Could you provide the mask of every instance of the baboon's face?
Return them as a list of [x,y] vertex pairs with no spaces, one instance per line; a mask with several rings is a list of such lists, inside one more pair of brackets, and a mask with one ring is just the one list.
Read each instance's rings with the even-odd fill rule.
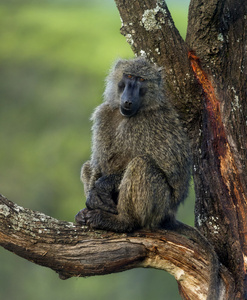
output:
[[141,106],[143,98],[145,95],[147,91],[147,85],[146,81],[142,77],[136,76],[129,74],[123,74],[123,76],[121,80],[118,84],[118,89],[120,97],[120,111],[123,116],[129,117],[133,116],[137,113]]

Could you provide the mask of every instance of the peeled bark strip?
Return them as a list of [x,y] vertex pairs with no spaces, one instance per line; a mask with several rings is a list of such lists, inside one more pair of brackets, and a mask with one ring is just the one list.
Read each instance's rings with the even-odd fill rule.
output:
[[[213,209],[214,211],[213,218],[213,225],[215,229],[213,233],[213,240],[211,241],[220,254],[221,260],[235,274],[238,281],[243,283],[243,266],[244,262],[243,257],[245,254],[241,248],[241,244],[245,246],[245,235],[247,223],[243,221],[247,216],[245,203],[246,199],[243,191],[235,161],[228,142],[223,123],[222,123],[218,99],[216,97],[214,89],[205,72],[201,69],[199,60],[195,55],[191,54],[191,60],[192,66],[198,79],[202,85],[205,93],[205,117],[204,124],[205,128],[204,133],[205,138],[203,148],[204,154],[208,156],[208,172],[216,171],[219,178],[217,183],[218,193],[214,198],[218,197],[218,201],[209,211],[209,200],[205,204],[207,207],[203,210],[204,214],[206,209],[212,214]],[[201,226],[201,214],[197,214],[197,219],[198,225]],[[223,260],[225,256],[231,257],[230,263],[233,265],[229,265],[227,260]],[[205,165],[203,176],[211,174],[206,173],[207,169]],[[212,183],[215,182],[216,177],[211,177]],[[205,180],[204,187],[208,184],[207,180],[204,176]],[[222,198],[222,191],[224,191],[225,196]],[[218,203],[218,210],[214,210],[217,204]],[[212,220],[208,225],[212,227]],[[227,242],[230,247],[225,246]],[[226,232],[223,235],[219,233]],[[237,201],[238,205],[234,206]],[[224,228],[228,228],[227,232]],[[224,219],[221,219],[223,214]],[[224,256],[221,255],[223,251]],[[217,240],[214,239],[218,236]]]
[[209,1],[191,1],[189,15],[189,21],[187,37],[186,41],[196,54],[190,56],[193,69],[197,78],[203,89],[204,95],[204,108],[200,139],[194,152],[195,162],[194,161],[195,184],[197,197],[196,208],[196,225],[203,231],[215,248],[220,260],[234,274],[240,299],[247,289],[244,285],[246,275],[247,225],[247,169],[246,165],[247,133],[246,119],[247,111],[247,53],[246,49],[247,41],[247,2],[239,0],[220,1],[211,0]]
[[[193,155],[193,172],[196,195],[195,219],[197,227],[213,246],[222,264],[220,271],[220,299],[247,299],[247,240],[247,76],[247,0],[192,0],[190,4],[186,43],[181,37],[175,26],[165,2],[160,0],[115,0],[122,19],[122,34],[125,35],[136,55],[143,55],[163,68],[164,79],[167,92],[178,112],[191,138],[191,151]],[[185,299],[206,299],[209,279],[209,265],[208,256],[199,245],[173,232],[161,231],[154,232],[142,231],[131,234],[118,234],[100,231],[91,231],[87,228],[82,228],[71,223],[59,221],[39,213],[21,208],[1,196],[0,201],[0,245],[31,261],[51,268],[60,274],[63,278],[104,274],[121,271],[136,267],[152,267],[165,270],[174,275],[178,282],[181,296]]]
[[[122,32],[130,43],[136,55],[145,54],[151,60],[164,67],[164,77],[174,104],[184,121],[192,140],[192,151],[194,159],[193,172],[196,194],[196,207],[195,211],[196,225],[214,246],[221,262],[233,273],[236,286],[236,294],[234,299],[242,299],[247,292],[246,280],[247,198],[247,88],[247,2],[243,0],[192,0],[190,4],[186,44],[181,38],[174,25],[166,5],[164,1],[147,0],[143,1],[133,1],[115,0],[117,4],[123,23]],[[193,69],[194,76],[190,76]]]

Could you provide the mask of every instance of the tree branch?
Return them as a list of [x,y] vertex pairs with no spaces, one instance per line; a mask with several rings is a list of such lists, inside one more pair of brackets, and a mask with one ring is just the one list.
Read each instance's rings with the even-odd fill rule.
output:
[[[247,178],[246,149],[247,129],[246,125],[247,103],[246,85],[247,55],[246,49],[247,37],[247,2],[243,0],[191,0],[188,29],[186,44],[177,31],[165,2],[157,0],[134,1],[128,0],[115,0],[122,19],[122,31],[135,53],[145,55],[151,60],[164,68],[164,79],[169,96],[180,115],[192,139],[194,162],[193,170],[196,194],[196,225],[208,239],[214,247],[222,264],[220,271],[220,294],[222,299],[240,299],[247,290],[244,286],[244,276],[246,276],[247,254]],[[137,267],[152,267],[168,271],[177,279],[182,296],[186,299],[201,299],[206,298],[209,275],[209,258],[201,247],[185,237],[171,231],[160,230],[156,232],[142,231],[130,234],[121,234],[99,231],[91,231],[86,227],[81,227],[71,223],[59,221],[43,214],[19,207],[0,195],[0,245],[13,252],[35,263],[49,267],[59,273],[63,277],[99,275],[122,271]]]
[[[199,295],[206,297],[209,279],[210,268],[207,255],[203,249],[187,238],[171,231],[160,230],[156,232],[146,231],[140,231],[130,234],[118,234],[110,232],[90,230],[86,227],[81,227],[72,223],[57,220],[42,213],[22,208],[0,195],[0,245],[16,254],[37,264],[48,267],[59,273],[61,278],[65,279],[74,276],[82,276],[100,275],[122,271],[138,267],[151,267],[167,271],[175,277],[184,293],[191,299],[199,299]],[[225,295],[232,295],[234,285],[230,275],[222,266],[221,271],[221,284],[225,290]]]
[[[247,106],[246,95],[247,75],[247,54],[246,50],[247,36],[247,2],[243,0],[191,0],[189,12],[187,37],[185,44],[175,27],[165,1],[151,0],[140,1],[120,0],[115,0],[123,22],[122,32],[126,37],[132,48],[137,55],[144,54],[151,60],[164,67],[164,78],[170,98],[178,111],[191,137],[194,161],[193,172],[196,194],[196,225],[208,239],[214,247],[221,261],[234,275],[235,281],[239,295],[243,295],[244,287],[244,277],[247,273],[247,233],[247,178],[246,149],[247,129],[246,124]],[[194,71],[194,75],[188,59],[188,53]]]

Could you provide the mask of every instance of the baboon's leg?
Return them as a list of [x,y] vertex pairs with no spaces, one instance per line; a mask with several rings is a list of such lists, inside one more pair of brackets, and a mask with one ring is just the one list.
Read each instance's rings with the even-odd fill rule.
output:
[[108,176],[103,176],[101,177],[96,181],[94,186],[90,191],[87,198],[86,205],[88,209],[99,209],[112,213],[117,214],[117,205],[119,190],[119,185],[121,181],[121,175],[110,175]]
[[159,170],[147,156],[140,156],[133,159],[129,164],[125,172],[119,188],[118,207],[117,205],[118,214],[116,215],[98,209],[94,210],[90,210],[86,209],[79,212],[76,218],[77,222],[90,225],[91,227],[120,232],[129,232],[142,227],[158,227],[164,219],[165,217],[169,215],[170,211],[165,211],[170,207],[171,197],[171,191],[161,170]]
[[88,161],[82,166],[81,173],[81,179],[83,183],[86,197],[86,204],[87,208],[92,209],[101,209],[105,211],[117,214],[117,208],[116,208],[118,193],[118,189],[121,179],[121,174],[98,177],[102,175],[94,171],[91,167],[90,161]]

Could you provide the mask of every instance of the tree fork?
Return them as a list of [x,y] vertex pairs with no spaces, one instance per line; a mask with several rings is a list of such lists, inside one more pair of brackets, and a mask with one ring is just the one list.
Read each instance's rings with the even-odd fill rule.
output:
[[118,9],[121,17],[122,22],[121,33],[125,36],[133,51],[137,55],[144,55],[151,61],[156,63],[163,68],[164,80],[166,87],[168,93],[181,118],[185,123],[189,130],[188,132],[193,136],[194,129],[200,113],[201,105],[201,89],[196,82],[188,57],[188,47],[175,26],[172,18],[165,1],[157,1],[153,0],[145,1],[119,0],[115,0]]
[[190,4],[186,42],[181,37],[175,27],[168,9],[164,1],[147,0],[143,1],[115,0],[122,19],[122,28],[121,32],[125,35],[133,50],[138,55],[146,55],[148,59],[163,67],[164,79],[174,105],[178,111],[191,138],[192,151],[194,160],[193,173],[196,196],[195,218],[196,226],[207,238],[214,247],[221,261],[234,274],[236,286],[236,299],[244,297],[247,290],[244,286],[246,270],[247,178],[246,152],[247,128],[246,124],[247,106],[246,95],[247,77],[247,54],[246,50],[247,38],[247,2],[243,0],[211,0],[207,1],[199,0],[192,0]]
[[[185,43],[176,28],[165,2],[160,0],[115,0],[122,19],[122,31],[136,55],[146,55],[148,59],[163,67],[164,79],[167,91],[183,122],[191,139],[191,147],[194,159],[193,172],[196,196],[195,219],[196,226],[213,246],[222,264],[220,270],[220,290],[222,299],[247,299],[246,273],[247,163],[246,165],[247,149],[247,95],[246,91],[247,81],[247,2],[243,0],[192,0],[190,4],[187,36]],[[198,245],[174,232],[162,231],[152,232],[142,231],[131,234],[121,234],[99,231],[90,231],[87,227],[82,228],[71,223],[59,221],[45,215],[21,208],[0,196],[0,244],[7,249],[27,259],[54,269],[64,278],[75,276],[87,276],[121,271],[136,267],[151,267],[163,269],[173,274],[179,283],[180,294],[185,299],[199,299],[206,298],[209,269],[208,257]]]

